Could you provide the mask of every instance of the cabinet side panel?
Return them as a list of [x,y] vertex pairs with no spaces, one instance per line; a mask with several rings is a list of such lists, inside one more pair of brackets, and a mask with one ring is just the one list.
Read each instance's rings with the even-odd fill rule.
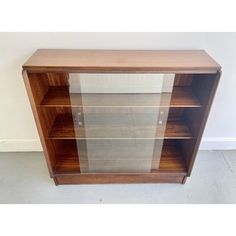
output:
[[36,74],[28,74],[26,70],[22,70],[24,71],[22,72],[24,81],[28,95],[31,106],[38,131],[41,143],[43,148],[47,163],[49,171],[51,176],[53,176],[53,169],[56,163],[56,152],[54,148],[54,146],[52,142],[46,140],[46,136],[48,135],[47,124],[46,124],[42,110],[40,109],[38,105],[39,105],[43,97],[47,91],[47,80],[43,78],[40,78],[41,74],[36,75]]
[[193,79],[192,88],[194,92],[200,101],[203,107],[196,109],[190,109],[185,111],[185,118],[191,131],[193,135],[193,139],[182,142],[181,144],[188,172],[188,177],[191,173],[192,169],[195,159],[201,140],[202,136],[207,120],[209,113],[214,97],[217,87],[221,75],[220,71],[215,74],[205,74],[195,75],[195,78]]

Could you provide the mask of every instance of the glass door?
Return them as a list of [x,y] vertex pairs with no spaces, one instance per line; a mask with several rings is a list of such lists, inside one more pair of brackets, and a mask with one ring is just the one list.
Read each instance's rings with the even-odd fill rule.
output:
[[174,74],[129,74],[119,73],[115,74],[111,73],[69,73],[69,90],[73,121],[73,124],[81,173],[122,173],[149,172],[153,169],[158,169],[159,166],[168,115],[174,80]]

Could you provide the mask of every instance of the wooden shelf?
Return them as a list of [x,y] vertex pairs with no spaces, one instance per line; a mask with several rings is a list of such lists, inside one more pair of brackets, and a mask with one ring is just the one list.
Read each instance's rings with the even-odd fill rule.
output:
[[[155,173],[165,172],[168,173],[186,173],[186,169],[182,156],[181,151],[174,145],[168,145],[168,144],[163,146],[162,154],[159,169],[154,169],[150,172]],[[72,142],[68,143],[65,144],[61,150],[62,150],[58,159],[55,170],[55,174],[60,175],[60,174],[71,173],[80,173],[80,168],[79,159],[76,147],[76,145]]]
[[[193,137],[188,127],[185,122],[180,120],[174,121],[168,121],[166,125],[164,137],[159,135],[163,132],[163,127],[157,126],[139,126],[134,128],[133,126],[126,126],[126,127],[122,125],[118,126],[114,126],[96,125],[86,127],[86,135],[84,127],[74,126],[71,114],[59,114],[56,118],[51,131],[49,138],[54,139],[116,139],[134,139],[132,138],[139,139],[189,139]],[[156,131],[156,136],[153,135],[155,129]]]
[[98,107],[117,107],[121,106],[123,107],[127,106],[148,107],[201,107],[201,104],[194,94],[191,92],[190,88],[185,87],[174,87],[170,103],[169,102],[170,98],[169,94],[143,94],[83,94],[83,101],[80,93],[69,94],[69,88],[66,86],[50,86],[40,106],[49,107]]
[[[122,183],[184,183],[191,173],[195,160],[198,148],[221,74],[221,67],[203,50],[163,50],[159,51],[153,50],[142,51],[124,50],[46,50],[37,51],[23,66],[23,76],[32,109],[44,151],[50,175],[54,180],[55,184],[91,184]],[[132,78],[140,82],[140,89],[135,89],[126,77],[114,76],[111,89],[109,84],[111,80],[103,87],[104,82],[98,83],[94,80],[88,83],[93,90],[88,90],[82,81],[84,91],[105,91],[109,93],[80,93],[80,84],[76,82],[77,75],[71,77],[72,73],[95,73],[101,74],[106,73],[102,82],[108,79],[109,74],[133,74]],[[157,86],[149,82],[148,74],[163,73],[163,81],[159,80],[161,90],[153,89]],[[169,90],[170,86],[170,77],[174,78],[172,91]],[[139,74],[145,79],[142,83],[139,79]],[[117,93],[124,90],[130,93]],[[144,93],[144,91],[151,91],[154,93]],[[88,169],[95,172],[89,173]],[[148,173],[151,165],[152,170]]]

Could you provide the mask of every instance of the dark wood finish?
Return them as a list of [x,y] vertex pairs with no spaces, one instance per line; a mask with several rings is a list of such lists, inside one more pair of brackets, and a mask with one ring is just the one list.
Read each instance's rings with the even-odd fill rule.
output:
[[66,185],[69,184],[115,184],[113,183],[119,184],[126,183],[124,184],[130,183],[128,184],[135,183],[177,183],[182,184],[184,178],[183,174],[161,173],[147,173],[143,174],[72,174],[56,175],[54,179],[56,184]]
[[177,87],[181,87],[179,86],[183,87],[190,86],[192,82],[193,74],[176,74],[175,77],[174,86]]
[[[187,172],[180,149],[170,142],[169,143],[167,142],[163,147],[162,155],[159,169],[154,170],[153,168],[152,173],[166,172],[173,173],[181,173],[183,174]],[[80,166],[76,144],[72,141],[68,142],[67,140],[67,142],[63,144],[61,150],[56,167],[55,172],[56,175],[60,174],[73,173],[80,173]]]
[[[106,125],[102,126],[103,125],[94,125],[86,128],[88,132],[85,132],[85,126],[74,126],[71,114],[67,113],[63,114],[58,115],[52,128],[49,137],[53,139],[69,139],[102,138],[107,138],[111,139],[120,138],[133,138],[135,137],[130,135],[132,135],[132,131],[134,127],[124,127],[131,132],[127,132],[127,136],[124,136],[124,134],[120,134],[119,131],[123,127],[119,126],[109,127],[110,135],[107,128],[106,133],[102,132],[105,129]],[[188,139],[193,137],[189,129],[186,125],[184,121],[168,121],[166,127],[164,138],[167,139]],[[161,138],[158,134],[162,132],[162,128],[154,126],[141,126],[135,128],[139,133],[143,132],[144,134],[142,137],[136,136],[136,138],[157,138],[155,139]],[[148,136],[149,130],[156,130],[156,137]],[[88,133],[92,133],[94,136],[88,136]],[[87,133],[87,136],[84,134]],[[76,128],[76,133],[75,131]]]
[[182,181],[182,184],[185,184],[187,179],[187,176],[185,176]]
[[32,71],[72,71],[95,72],[157,72],[190,73],[216,73],[221,67],[203,50],[161,50],[157,51],[151,50],[89,50],[50,49],[38,49],[32,56],[23,66],[23,68]]
[[199,147],[203,133],[208,117],[210,110],[216,91],[219,81],[221,75],[221,71],[219,71],[215,74],[195,75],[195,79],[192,85],[195,90],[195,92],[201,100],[201,101],[205,106],[197,110],[193,110],[186,112],[186,115],[185,115],[189,125],[191,124],[191,130],[196,138],[192,140],[189,140],[182,144],[182,148],[185,155],[184,156],[188,171],[188,176],[190,176]]
[[106,107],[111,106],[136,106],[143,107],[141,106],[149,107],[153,107],[158,106],[157,103],[161,95],[161,102],[160,106],[181,107],[201,107],[201,104],[197,97],[192,93],[191,89],[187,88],[178,87],[174,88],[170,103],[169,105],[169,95],[165,94],[162,95],[158,94],[83,94],[84,97],[86,97],[86,104],[82,104],[82,98],[80,94],[69,94],[68,87],[62,86],[50,86],[41,104],[42,106],[49,107],[59,107],[57,106],[69,107],[73,106],[74,107],[91,106],[96,107],[96,106],[100,107],[102,106]]
[[[185,51],[130,51],[100,50],[38,50],[23,66],[23,76],[30,102],[50,173],[56,184],[114,183],[185,183],[187,178],[191,173],[206,122],[219,80],[221,72],[220,66],[205,52],[201,50]],[[72,110],[77,109],[84,115],[83,106],[94,107],[97,111],[103,107],[114,107],[122,114],[124,107],[134,106],[138,114],[145,113],[145,109],[155,109],[159,107],[155,101],[159,101],[160,95],[153,94],[83,94],[87,100],[87,104],[82,104],[81,94],[69,94],[68,76],[70,72],[111,73],[153,73],[158,72],[175,73],[174,87],[170,102],[167,93],[162,96],[160,106],[164,109],[169,108],[168,119],[163,138],[165,138],[159,168],[153,168],[150,173],[82,173],[80,168],[86,168],[88,162],[79,160],[77,151],[76,140],[82,145],[90,137],[85,137],[83,126],[74,129],[72,115]],[[98,120],[101,124],[94,126],[91,133],[100,132],[104,121]],[[119,129],[113,129],[112,134],[118,134]],[[139,127],[143,131],[147,130],[149,126]],[[129,157],[138,161],[138,155]],[[157,133],[163,130],[161,126],[157,129]],[[109,115],[115,115],[113,109]],[[96,138],[105,138],[98,135]],[[101,163],[105,160],[101,157]],[[157,154],[154,150],[153,155]]]
[[48,73],[46,74],[47,76],[48,85],[50,86],[66,86],[70,85],[68,83],[68,74],[66,73]]
[[[34,76],[28,77],[27,71],[23,70],[23,73],[22,71],[24,81],[27,91],[31,106],[34,116],[43,149],[46,158],[47,164],[49,171],[51,177],[53,177],[55,163],[56,163],[55,151],[53,146],[51,142],[47,142],[46,138],[48,134],[48,130],[46,126],[46,124],[43,119],[43,115],[40,109],[37,108],[46,92],[45,80],[41,78],[40,79]],[[38,82],[42,80],[43,82],[41,83]],[[48,121],[48,119],[45,120]]]

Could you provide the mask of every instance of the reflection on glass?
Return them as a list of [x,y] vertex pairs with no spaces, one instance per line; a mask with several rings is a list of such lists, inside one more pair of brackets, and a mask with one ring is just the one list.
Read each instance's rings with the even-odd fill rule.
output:
[[70,93],[73,119],[81,172],[150,172],[152,168],[158,169],[159,165],[164,136],[168,113],[168,107],[170,103],[174,78],[174,74],[106,74],[72,73],[69,75]]

